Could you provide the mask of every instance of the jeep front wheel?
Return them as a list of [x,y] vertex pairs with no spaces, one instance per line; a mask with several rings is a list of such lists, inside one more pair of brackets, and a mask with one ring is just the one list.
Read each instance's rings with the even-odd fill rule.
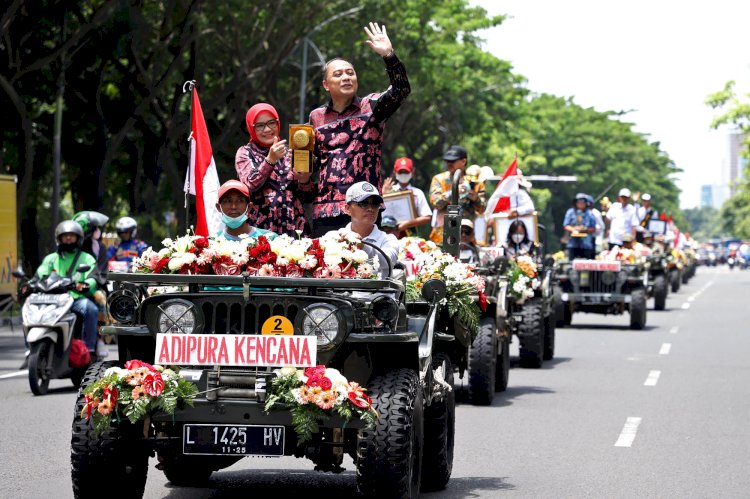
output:
[[659,275],[655,277],[654,284],[654,310],[665,310],[667,296],[668,294],[668,286],[664,275]]
[[468,378],[468,389],[470,401],[476,405],[488,405],[492,403],[495,391],[495,374],[497,358],[497,340],[495,319],[491,317],[485,317],[481,319],[477,336],[469,347],[468,364],[469,369]]
[[519,326],[518,336],[519,338],[519,344],[520,366],[530,368],[540,368],[543,361],[544,337],[542,302],[538,299],[533,299],[525,302],[522,309],[522,322]]
[[502,392],[506,390],[508,385],[510,368],[510,354],[509,352],[511,339],[509,335],[504,334],[498,338],[498,352],[496,364],[495,379],[495,392]]
[[[79,499],[84,498],[99,498],[102,494],[102,479],[106,477],[108,483],[114,484],[118,497],[139,498],[143,496],[147,477],[149,452],[146,442],[143,438],[143,425],[131,425],[126,418],[97,436],[92,421],[80,417],[85,405],[83,393],[80,389],[76,403],[72,427],[71,450],[71,474],[74,497]],[[110,361],[93,363],[84,374],[81,387],[84,387],[102,377],[107,368],[117,366],[117,362]]]
[[646,297],[644,289],[637,289],[632,291],[631,295],[630,312],[630,325],[631,329],[641,330],[645,327],[646,321]]
[[671,271],[670,275],[671,291],[675,293],[678,292],[681,286],[681,273],[677,268]]
[[555,331],[556,321],[554,316],[551,315],[543,319],[544,331],[544,337],[543,360],[551,360],[554,358],[555,344]]
[[439,353],[433,359],[432,367],[434,371],[440,370],[445,383],[443,397],[439,400],[434,400],[430,405],[425,407],[424,438],[424,448],[422,466],[421,491],[434,491],[444,489],[451,476],[454,452],[455,418],[455,395],[453,366],[447,354]]
[[156,466],[163,471],[168,481],[174,485],[184,487],[201,487],[205,486],[214,470],[205,458],[198,456],[181,456],[177,457],[169,456],[164,456],[160,454],[159,459],[160,463]]
[[359,431],[357,450],[357,485],[360,492],[369,497],[387,497],[410,498],[418,496],[420,487],[424,418],[423,397],[418,373],[411,369],[396,369],[374,377],[368,384],[374,407],[380,415],[374,428],[365,428]]

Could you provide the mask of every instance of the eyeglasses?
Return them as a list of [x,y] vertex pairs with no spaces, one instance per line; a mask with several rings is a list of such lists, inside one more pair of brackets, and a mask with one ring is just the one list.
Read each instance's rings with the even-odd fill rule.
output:
[[273,119],[263,123],[256,123],[252,126],[256,132],[260,132],[262,131],[267,127],[271,130],[273,130],[277,128],[279,124],[279,120]]
[[374,208],[379,208],[382,202],[375,200],[371,201],[367,201],[357,202],[353,203],[356,204],[359,208],[363,209]]

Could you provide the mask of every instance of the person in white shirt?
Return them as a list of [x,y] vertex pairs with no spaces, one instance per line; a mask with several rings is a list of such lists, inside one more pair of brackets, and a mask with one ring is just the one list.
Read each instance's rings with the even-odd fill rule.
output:
[[639,220],[634,206],[629,203],[631,195],[631,191],[626,188],[622,188],[618,194],[618,202],[613,203],[607,212],[605,216],[609,225],[609,233],[608,237],[609,247],[611,249],[617,246],[621,247],[623,243],[622,236],[625,234],[630,234],[632,238],[636,238],[636,228],[639,224]]
[[605,227],[603,216],[600,210],[598,210],[595,206],[594,198],[590,195],[587,194],[586,197],[587,204],[593,215],[596,221],[596,230],[594,234],[595,243],[594,244],[595,254],[598,254],[602,249],[603,236]]
[[527,191],[531,189],[532,185],[523,175],[520,169],[518,171],[519,190],[510,196],[510,211],[508,215],[510,217],[522,216],[530,214],[535,211],[535,206],[532,199]]
[[[392,267],[397,261],[399,246],[397,238],[392,234],[386,234],[377,227],[376,222],[379,212],[383,203],[383,199],[375,186],[365,181],[361,181],[350,186],[345,193],[346,211],[351,218],[351,222],[346,225],[347,229],[359,235],[364,242],[370,243],[381,249],[387,256]],[[389,264],[384,259],[382,254],[368,245],[364,245],[363,249],[370,257],[377,256],[379,263],[378,273],[380,277],[387,277]]]

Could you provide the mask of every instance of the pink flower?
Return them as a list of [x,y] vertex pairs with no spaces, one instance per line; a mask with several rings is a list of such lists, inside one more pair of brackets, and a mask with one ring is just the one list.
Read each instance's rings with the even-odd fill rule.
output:
[[152,371],[156,371],[152,365],[136,359],[125,362],[125,369],[130,370],[135,370],[141,368],[146,368]]
[[98,404],[97,411],[98,412],[103,415],[107,415],[107,414],[111,413],[114,408],[114,403],[108,398],[103,400]]
[[335,396],[332,392],[328,391],[324,391],[319,394],[316,398],[315,402],[318,407],[324,410],[327,410],[333,408],[335,401]]
[[287,277],[303,277],[304,273],[302,269],[298,264],[291,263],[286,266],[285,275]]
[[333,273],[331,269],[328,267],[318,267],[313,273],[313,277],[318,278],[328,279],[333,277]]
[[143,387],[144,386],[137,386],[131,391],[131,396],[133,400],[137,400],[143,395],[145,395],[145,391]]
[[263,264],[258,270],[257,275],[263,277],[263,276],[268,277],[274,277],[279,276],[279,272],[273,265],[269,263],[270,264]]

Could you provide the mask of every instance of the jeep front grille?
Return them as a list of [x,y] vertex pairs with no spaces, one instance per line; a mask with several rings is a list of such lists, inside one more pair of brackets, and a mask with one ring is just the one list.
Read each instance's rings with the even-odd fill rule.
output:
[[[580,271],[578,277],[579,286],[580,292],[595,293],[613,293],[617,292],[617,275],[611,272],[597,271]],[[611,284],[605,284],[603,277],[606,272],[610,277]],[[588,273],[588,283],[583,284],[582,274]]]
[[201,301],[195,304],[200,307],[204,315],[205,325],[204,333],[211,334],[259,334],[261,327],[266,320],[272,316],[279,315],[286,317],[294,324],[301,307],[295,303],[276,303],[260,301],[249,303],[239,300],[216,301],[215,297],[210,301]]

